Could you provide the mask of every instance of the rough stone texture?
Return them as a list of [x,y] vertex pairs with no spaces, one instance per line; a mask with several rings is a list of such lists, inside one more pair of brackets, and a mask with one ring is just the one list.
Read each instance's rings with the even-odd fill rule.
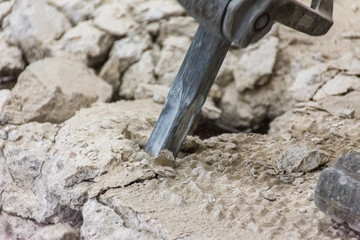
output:
[[282,171],[287,171],[288,173],[297,172],[308,172],[315,169],[321,165],[329,161],[329,157],[326,152],[312,149],[307,148],[309,147],[298,145],[292,145],[288,150],[281,154],[277,160],[277,168]]
[[353,75],[347,76],[349,75],[337,75],[332,79],[326,82],[316,93],[313,98],[314,100],[318,100],[322,98],[330,96],[343,95],[351,91],[355,90],[360,91],[360,79],[357,77]]
[[66,14],[73,24],[77,24],[82,21],[92,18],[95,10],[103,1],[104,0],[47,0],[48,3],[54,6],[59,9],[64,13]]
[[14,5],[10,17],[10,26],[12,37],[19,45],[25,56],[27,61],[30,63],[50,55],[49,43],[61,37],[65,31],[69,29],[72,26],[65,16],[55,8],[47,4],[45,0],[32,1],[22,0],[17,0]]
[[2,121],[17,123],[22,123],[32,121],[59,123],[73,116],[76,111],[83,107],[88,107],[94,102],[104,102],[110,100],[112,91],[111,86],[96,76],[93,71],[80,63],[62,59],[49,58],[31,64],[19,77],[18,82],[11,92],[13,96],[13,100],[7,105],[2,113]]
[[277,55],[278,44],[279,42],[278,38],[274,37],[269,37],[259,42],[254,48],[242,55],[241,59],[236,65],[234,71],[234,76],[237,89],[240,93],[247,89],[253,89],[258,86],[261,86],[267,83],[273,71],[273,69]]
[[111,47],[113,42],[113,38],[109,35],[103,31],[97,28],[89,21],[85,21],[80,23],[76,26],[66,32],[59,42],[55,47],[61,48],[54,50],[54,56],[63,56],[75,60],[82,62],[91,67],[97,66],[105,61],[107,53]]
[[14,3],[14,1],[2,1],[4,2],[0,2],[0,28],[1,30],[3,19],[4,21],[4,18],[10,14],[12,7]]
[[138,25],[133,16],[131,12],[131,6],[124,4],[120,3],[116,4],[107,4],[103,5],[97,9],[95,13],[94,24],[98,27],[109,33],[118,37],[123,37],[134,28]]
[[[131,162],[133,158],[136,158],[136,153],[145,145],[148,138],[159,114],[162,106],[154,103],[150,100],[139,100],[141,101],[130,102],[122,101],[111,104],[99,104],[89,109],[82,109],[72,118],[65,123],[58,133],[56,139],[56,143],[51,152],[52,157],[44,166],[44,175],[47,176],[47,183],[52,192],[61,197],[62,201],[74,208],[78,208],[82,206],[87,199],[87,192],[92,186],[97,176],[105,175],[113,169],[121,172],[121,168],[116,169],[116,167],[126,166],[126,162]],[[104,188],[108,186],[100,186],[99,191]],[[124,185],[128,184],[128,180],[124,180]],[[117,175],[117,179],[121,182],[121,178]],[[89,129],[89,131],[84,131],[84,129]]]
[[[155,73],[158,78],[158,83],[164,85],[171,85],[171,84],[175,78],[183,59],[185,56],[186,52],[189,47],[191,42],[189,38],[184,36],[176,37],[170,36],[163,41],[163,46],[162,50],[160,54],[160,58],[157,64],[155,69]],[[177,61],[173,61],[174,58]]]
[[151,47],[151,43],[150,36],[147,34],[136,35],[125,38],[115,42],[111,50],[109,58],[102,68],[100,72],[100,76],[106,81],[112,85],[114,90],[117,91],[120,85],[120,78],[123,73],[133,64],[141,58],[142,52]]
[[146,83],[148,84],[155,83],[156,80],[153,72],[154,66],[153,55],[152,57],[151,51],[145,51],[142,55],[137,63],[133,64],[124,74],[121,79],[121,84],[119,92],[119,96],[128,99],[134,99],[134,93],[138,86],[142,83]]
[[174,16],[179,16],[184,14],[185,10],[174,0],[152,0],[148,1],[145,1],[141,2],[134,7],[134,11],[136,16],[137,14],[137,19],[142,22],[145,21],[149,22],[162,19],[167,17]]
[[[197,26],[194,20],[187,16],[175,0],[73,0],[52,0],[32,2],[19,0],[17,10],[2,20],[1,30],[12,47],[18,43],[26,57],[30,53],[23,46],[36,46],[32,56],[59,54],[68,55],[59,47],[64,35],[85,25],[117,40],[105,64],[98,60],[94,70],[113,86],[103,97],[122,91],[138,100],[87,105],[60,125],[48,123],[5,124],[4,112],[21,113],[24,97],[29,101],[37,100],[36,93],[44,87],[55,88],[68,78],[70,89],[86,90],[89,86],[99,89],[98,85],[89,83],[95,78],[94,72],[75,62],[68,72],[43,66],[36,75],[44,77],[43,84],[26,82],[21,89],[0,91],[0,112],[3,117],[0,132],[0,239],[58,239],[69,237],[73,239],[242,239],[327,239],[357,239],[359,235],[343,226],[334,225],[330,218],[317,210],[313,202],[314,188],[320,172],[316,167],[323,162],[330,166],[338,157],[350,152],[359,151],[359,100],[360,53],[356,27],[360,21],[360,16],[352,0],[334,1],[335,25],[325,37],[313,38],[281,26],[262,41],[245,49],[231,48],[210,93],[199,120],[201,125],[218,123],[229,131],[236,131],[235,127],[254,129],[267,119],[272,120],[269,132],[261,128],[263,135],[251,133],[221,134],[210,128],[208,134],[215,137],[202,140],[197,136],[188,136],[175,160],[169,152],[164,150],[156,160],[141,150],[145,145],[162,107],[170,84],[173,80]],[[103,26],[105,31],[90,25],[110,3],[128,9],[126,16],[136,21],[136,26],[119,37],[110,22]],[[69,41],[69,45],[86,51],[90,49],[101,49],[101,41],[87,33],[73,35],[80,38]],[[26,29],[22,45],[13,37],[14,19],[22,14],[26,17],[15,29]],[[35,43],[29,33],[49,26],[48,35]],[[72,28],[49,28],[65,17],[73,24]],[[143,83],[152,71],[158,85]],[[26,5],[46,6],[36,12]],[[208,131],[194,125],[194,133]],[[118,24],[116,15],[108,15],[114,24]],[[47,8],[55,19],[48,21]],[[60,107],[49,102],[48,109]],[[79,103],[77,98],[70,98],[70,103]],[[76,75],[79,69],[86,69],[80,75]],[[60,70],[64,60],[58,60]],[[251,64],[251,69],[240,68]]]
[[19,73],[24,69],[25,65],[25,64],[22,58],[22,53],[19,48],[15,47],[10,44],[8,39],[3,35],[0,34],[0,51],[2,55],[7,57],[1,58],[0,59],[0,83],[15,80]]

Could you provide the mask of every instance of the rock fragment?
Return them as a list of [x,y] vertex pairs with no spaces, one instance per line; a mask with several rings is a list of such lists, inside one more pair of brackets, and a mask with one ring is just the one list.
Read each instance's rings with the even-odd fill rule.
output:
[[105,61],[106,56],[113,42],[113,38],[105,32],[97,28],[89,21],[85,21],[78,24],[78,25],[66,32],[59,42],[60,49],[54,49],[55,53],[53,54],[56,56],[61,56],[65,57],[85,63],[88,67],[94,67],[100,64]]
[[186,13],[185,12],[185,11],[183,7],[182,7],[177,3],[173,0],[152,0],[148,1],[145,1],[138,3],[134,9],[135,15],[137,15],[138,20],[142,22],[150,22],[158,20],[172,16],[180,16]]
[[272,73],[274,65],[276,60],[278,48],[279,40],[277,37],[270,37],[263,40],[256,44],[256,47],[245,52],[238,63],[235,67],[234,72],[234,78],[236,83],[236,87],[239,92],[242,92],[247,89],[253,89],[257,86],[261,86],[267,83]]
[[76,25],[80,22],[86,20],[93,17],[96,8],[101,4],[103,0],[47,0],[49,4],[50,4],[57,7],[56,8],[61,10],[62,12],[66,14],[73,24]]
[[60,38],[71,26],[65,15],[60,12],[54,7],[47,4],[45,0],[30,1],[24,0],[15,1],[10,17],[10,29],[12,38],[17,42],[24,53],[27,61],[31,63],[47,56],[51,55],[49,45],[52,41]]
[[147,51],[142,54],[139,61],[132,65],[124,74],[121,79],[121,85],[119,91],[119,96],[126,99],[133,99],[134,97],[135,91],[140,84],[143,83],[148,84],[155,83],[156,80],[154,74],[154,64],[153,57],[151,51]]
[[[170,36],[164,40],[163,45],[163,49],[161,50],[160,57],[155,69],[155,73],[158,78],[158,84],[170,86],[173,81],[174,80],[184,58],[187,50],[190,46],[191,42],[190,38],[183,36],[176,37]],[[176,61],[173,60],[176,59]]]
[[108,4],[103,5],[96,10],[94,14],[95,15],[94,22],[96,26],[112,35],[117,37],[121,37],[125,36],[129,32],[138,25],[131,13],[131,7],[125,4],[121,3],[114,3]]
[[309,101],[314,95],[319,88],[326,80],[322,76],[324,72],[325,72],[327,67],[322,64],[318,64],[320,65],[315,65],[315,66],[308,69],[303,70],[299,72],[293,84],[289,89],[292,93],[293,97],[298,101]]
[[360,107],[359,103],[360,99],[360,92],[356,91],[353,91],[343,96],[339,96],[329,97],[319,100],[320,103],[323,108],[331,114],[335,116],[340,116],[342,117],[351,119],[352,118],[360,118]]
[[326,82],[316,93],[313,98],[314,100],[318,100],[325,97],[332,96],[343,95],[349,92],[350,91],[356,90],[360,91],[360,78],[357,77],[352,75],[341,75],[341,74],[336,76],[332,79]]
[[114,90],[117,91],[120,85],[120,78],[123,73],[133,64],[141,58],[142,52],[150,48],[151,44],[151,37],[147,34],[136,35],[127,37],[122,39],[115,42],[111,50],[109,58],[102,68],[99,75],[107,82],[112,85]]
[[16,80],[17,77],[24,68],[25,64],[22,57],[22,53],[19,48],[16,47],[11,45],[6,37],[0,33],[0,51],[3,57],[0,58],[0,83],[5,82]]
[[134,95],[135,99],[151,99],[155,102],[160,104],[164,104],[166,100],[167,94],[168,96],[169,87],[161,85],[141,83],[137,88],[135,91]]
[[49,58],[36,62],[27,67],[25,71],[20,75],[16,86],[12,89],[11,93],[13,97],[9,104],[5,106],[2,114],[5,121],[16,123],[22,123],[32,121],[61,123],[75,114],[74,113],[82,107],[88,107],[95,102],[103,102],[107,101],[111,98],[112,92],[111,86],[95,75],[95,73],[82,64],[68,60],[52,58]]
[[292,146],[287,150],[280,155],[276,162],[277,168],[281,171],[285,171],[289,173],[296,172],[308,172],[315,169],[321,165],[329,161],[329,155],[325,151],[314,149],[309,148],[303,145],[297,144]]

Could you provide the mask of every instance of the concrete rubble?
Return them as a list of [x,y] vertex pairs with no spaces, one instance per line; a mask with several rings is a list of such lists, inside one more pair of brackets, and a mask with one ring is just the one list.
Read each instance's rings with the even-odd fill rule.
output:
[[42,240],[73,239],[293,239],[357,239],[360,235],[345,226],[334,224],[329,217],[319,211],[313,201],[314,189],[321,170],[346,153],[360,151],[360,52],[356,35],[360,16],[351,0],[335,3],[335,25],[327,36],[315,39],[277,25],[271,33],[259,42],[244,50],[232,45],[204,106],[175,160],[170,151],[164,151],[155,159],[143,151],[164,103],[171,84],[185,55],[198,25],[175,0],[35,0],[0,1],[0,50],[3,54],[0,58],[0,239]]

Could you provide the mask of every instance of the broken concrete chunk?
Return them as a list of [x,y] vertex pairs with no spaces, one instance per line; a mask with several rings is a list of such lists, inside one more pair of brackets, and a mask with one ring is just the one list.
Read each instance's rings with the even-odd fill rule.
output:
[[94,14],[95,15],[94,22],[96,26],[114,36],[118,37],[122,37],[126,35],[131,29],[135,28],[138,24],[133,17],[133,14],[131,14],[131,7],[125,4],[121,3],[113,3],[111,4],[107,4],[103,5],[96,10]]
[[145,1],[138,3],[134,9],[135,14],[140,22],[150,22],[158,20],[172,16],[180,16],[185,14],[185,12],[184,8],[179,5],[178,3],[173,0],[148,0],[150,1]]
[[71,25],[64,14],[60,12],[54,7],[47,4],[45,0],[30,1],[24,0],[15,1],[10,17],[10,28],[13,39],[17,42],[24,53],[27,61],[31,63],[50,55],[50,51],[48,47],[49,43],[61,37],[65,31],[71,28]]
[[109,100],[112,95],[112,90],[110,86],[100,78],[96,76],[92,70],[79,63],[68,60],[52,58],[48,58],[29,65],[23,73],[19,77],[17,84],[12,90],[13,99],[9,104],[5,106],[2,113],[3,117],[3,121],[14,123],[22,123],[31,121],[60,123],[73,116],[76,111],[83,107],[88,107],[94,102],[104,102]]
[[326,71],[327,67],[324,65],[320,64],[315,66],[308,69],[303,70],[299,72],[293,84],[289,89],[293,96],[297,101],[309,101],[314,95],[319,88],[325,81],[327,80],[322,77],[322,74]]
[[54,55],[57,56],[63,56],[71,59],[80,61],[91,67],[98,66],[96,65],[100,64],[105,61],[108,52],[113,43],[113,39],[110,35],[103,31],[95,27],[90,21],[85,21],[87,22],[82,22],[73,28],[66,32],[59,42],[60,47]]
[[[149,234],[146,233],[146,231],[142,232],[138,230],[134,225],[128,225],[129,221],[128,217],[136,218],[136,213],[132,216],[123,215],[118,213],[119,210],[111,208],[102,203],[97,202],[95,199],[90,199],[85,204],[82,211],[84,219],[84,222],[81,228],[81,235],[84,240],[97,240],[128,239],[157,239],[159,238],[154,238]],[[131,212],[127,213],[131,215]]]
[[80,22],[86,20],[93,17],[94,12],[97,7],[101,4],[103,0],[47,0],[49,4],[50,4],[61,10],[62,12],[66,14],[68,18],[70,18],[73,24],[76,25]]
[[279,41],[278,37],[270,37],[262,40],[252,49],[247,50],[242,56],[235,69],[234,70],[234,77],[236,84],[237,90],[241,92],[247,89],[252,89],[257,86],[261,86],[267,83],[271,74],[272,74],[273,68],[276,61],[277,54]]
[[127,69],[134,63],[140,59],[142,52],[150,48],[151,44],[151,37],[147,34],[141,34],[119,40],[115,42],[111,50],[109,58],[102,68],[99,75],[107,82],[113,86],[114,91],[118,91],[120,84],[120,77],[124,72]]
[[12,7],[14,3],[14,1],[13,0],[11,1],[4,1],[0,2],[0,29],[2,25],[2,22],[6,16],[8,16],[10,14]]
[[360,118],[360,92],[356,91],[353,91],[343,96],[339,96],[327,97],[320,100],[319,101],[319,102],[324,109],[331,114],[335,116],[338,116],[346,118]]
[[[43,168],[44,176],[47,176],[46,182],[53,193],[61,197],[62,201],[76,209],[82,206],[87,199],[89,189],[94,189],[94,179],[111,171],[125,162],[130,163],[140,149],[139,144],[142,148],[146,143],[151,133],[153,127],[161,110],[162,106],[149,100],[138,100],[136,101],[121,101],[110,104],[98,104],[88,109],[82,109],[73,117],[64,123],[56,138],[56,142],[50,153],[52,157],[44,164]],[[108,188],[101,181],[95,189]],[[122,175],[129,171],[121,173]],[[121,179],[121,177],[113,179]]]
[[156,80],[154,74],[154,64],[153,57],[151,51],[145,51],[142,55],[138,62],[132,65],[124,74],[121,79],[121,84],[119,92],[119,96],[126,99],[134,99],[135,91],[140,84],[144,83],[148,84],[155,83]]
[[306,146],[297,144],[292,146],[287,150],[280,155],[276,162],[277,168],[281,171],[285,171],[289,173],[296,172],[307,172],[311,171],[315,169],[321,165],[329,161],[329,155],[325,151],[314,149],[309,148]]
[[[170,36],[164,40],[163,44],[163,48],[160,54],[160,58],[155,69],[155,73],[158,77],[158,83],[162,85],[166,85],[170,86],[174,80],[183,60],[188,49],[191,43],[190,38],[184,36],[180,37]],[[176,61],[173,60],[176,59]]]
[[31,240],[74,240],[79,239],[79,234],[80,234],[78,230],[70,226],[69,224],[65,223],[57,223],[59,224],[49,225],[47,226],[39,229],[34,235]]
[[134,95],[135,99],[153,99],[153,101],[160,104],[164,104],[166,100],[167,94],[168,96],[169,87],[161,85],[151,84],[141,83],[139,85],[135,91]]
[[0,51],[3,57],[0,58],[0,83],[10,81],[16,80],[17,77],[24,68],[25,64],[22,57],[22,53],[19,48],[16,47],[11,45],[4,35],[0,34]]
[[313,98],[314,100],[318,100],[325,97],[330,96],[342,95],[348,93],[349,91],[356,90],[360,91],[360,78],[357,77],[352,75],[343,75],[341,74],[336,76],[332,79],[326,82],[317,92]]

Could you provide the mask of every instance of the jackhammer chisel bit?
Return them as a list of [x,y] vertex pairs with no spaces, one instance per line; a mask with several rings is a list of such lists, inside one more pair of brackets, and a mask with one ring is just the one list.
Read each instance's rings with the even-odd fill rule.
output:
[[249,44],[259,40],[269,31],[276,21],[289,27],[307,34],[315,36],[324,35],[332,25],[333,0],[312,0],[311,8],[295,0],[177,0],[200,24],[189,49],[171,88],[161,114],[144,150],[151,153],[153,157],[157,157],[160,151],[166,149],[172,152],[176,156],[194,120],[204,103],[228,50],[233,43],[245,49]]

